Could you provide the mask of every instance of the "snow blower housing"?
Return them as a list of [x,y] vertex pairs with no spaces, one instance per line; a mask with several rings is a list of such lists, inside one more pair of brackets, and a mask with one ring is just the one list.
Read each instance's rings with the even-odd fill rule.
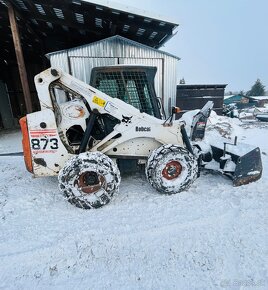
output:
[[[60,189],[70,203],[82,208],[96,208],[108,203],[119,187],[120,181],[120,173],[128,170],[134,163],[135,167],[145,167],[145,173],[148,181],[155,189],[164,194],[173,194],[189,188],[199,174],[200,168],[209,164],[213,159],[218,162],[220,170],[233,178],[235,185],[244,184],[259,179],[262,171],[258,147],[244,156],[231,152],[225,144],[205,146],[203,140],[207,119],[213,106],[213,102],[208,102],[204,108],[193,118],[192,131],[189,138],[186,132],[184,123],[179,120],[174,120],[174,115],[179,108],[173,108],[172,115],[164,121],[161,103],[156,96],[154,88],[154,79],[156,68],[140,66],[123,66],[100,67],[92,71],[91,85],[86,84],[59,69],[50,68],[42,72],[35,77],[35,83],[40,103],[41,111],[29,114],[20,121],[23,137],[24,156],[27,169],[36,176],[47,176],[58,175]],[[241,146],[237,144],[233,147]]]
[[[208,149],[204,149],[208,146],[201,142],[204,138],[207,121],[214,104],[210,100],[193,118],[190,135],[191,141],[194,146],[198,147],[202,155],[202,167],[219,171],[231,178],[234,186],[238,186],[250,183],[258,180],[262,174],[262,164],[261,160],[260,149],[248,144],[239,143],[236,136],[234,141],[221,137],[218,137],[210,142]],[[203,152],[201,149],[203,147]]]

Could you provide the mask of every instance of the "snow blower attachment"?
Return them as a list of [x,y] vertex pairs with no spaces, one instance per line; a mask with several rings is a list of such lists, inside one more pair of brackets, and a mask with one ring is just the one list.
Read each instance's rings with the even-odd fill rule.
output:
[[259,147],[255,147],[247,144],[237,142],[237,136],[233,143],[229,143],[227,139],[223,138],[223,139],[216,140],[210,144],[211,146],[213,159],[219,163],[219,170],[225,174],[231,177],[234,186],[238,186],[247,184],[256,181],[261,178],[262,172],[262,167],[261,156]]
[[164,113],[155,93],[154,86],[155,67],[119,65],[115,66],[94,68],[91,73],[91,86],[58,69],[48,69],[35,76],[35,83],[40,103],[41,111],[29,114],[20,121],[23,134],[24,152],[27,168],[36,176],[47,176],[58,175],[60,189],[69,202],[80,208],[88,209],[101,207],[110,201],[114,193],[118,190],[121,178],[121,173],[133,171],[139,168],[144,170],[149,183],[162,194],[173,194],[178,193],[189,188],[198,176],[202,166],[206,167],[212,164],[212,160],[217,161],[218,169],[222,172],[231,176],[235,185],[239,185],[260,179],[262,169],[259,148],[251,149],[236,142],[232,146],[226,140],[219,143],[207,145],[203,142],[207,120],[213,107],[213,102],[208,102],[192,119],[192,129],[189,139],[183,120],[173,120],[177,109],[173,108],[171,117],[163,120]]
[[231,178],[234,186],[238,186],[247,184],[256,181],[261,178],[262,172],[262,164],[261,160],[260,149],[248,144],[240,143],[237,142],[237,135],[232,143],[229,139],[217,137],[216,139],[210,142],[209,146],[205,149],[202,143],[205,134],[205,130],[208,118],[213,107],[213,102],[209,101],[193,118],[191,129],[190,138],[193,144],[199,148],[202,158],[202,164],[204,168],[216,170],[221,172]]

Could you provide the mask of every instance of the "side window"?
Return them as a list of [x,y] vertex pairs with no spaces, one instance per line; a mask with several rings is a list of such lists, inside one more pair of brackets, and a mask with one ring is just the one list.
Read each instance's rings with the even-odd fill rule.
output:
[[49,88],[50,94],[52,100],[53,106],[53,108],[55,112],[55,116],[57,124],[59,124],[60,123],[62,118],[61,114],[60,105],[63,103],[70,101],[74,99],[81,99],[81,96],[75,93],[60,83],[52,83]]
[[55,98],[57,103],[60,104],[61,104],[70,100],[70,96],[69,96],[68,92],[64,91],[60,86],[56,85],[57,86],[53,87],[53,94]]
[[66,102],[70,101],[76,98],[81,98],[81,96],[73,92],[67,88],[62,85],[58,83],[54,84],[53,83],[50,87],[50,90],[51,92],[55,102],[59,105]]

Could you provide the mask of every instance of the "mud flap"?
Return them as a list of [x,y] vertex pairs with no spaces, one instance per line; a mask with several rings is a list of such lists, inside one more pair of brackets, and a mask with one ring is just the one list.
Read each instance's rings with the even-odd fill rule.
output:
[[244,155],[238,158],[236,165],[235,171],[233,175],[233,185],[236,186],[244,185],[252,182],[256,181],[261,178],[262,174],[262,164],[261,160],[260,149],[259,148],[255,148],[255,149]]

